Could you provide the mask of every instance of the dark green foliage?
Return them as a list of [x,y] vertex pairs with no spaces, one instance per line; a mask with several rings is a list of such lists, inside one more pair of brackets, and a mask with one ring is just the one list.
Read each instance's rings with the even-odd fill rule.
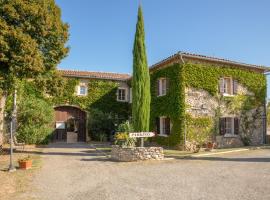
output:
[[144,25],[142,9],[140,5],[138,12],[138,20],[137,22],[135,38],[133,50],[133,68],[132,91],[133,95],[132,104],[132,115],[133,123],[135,131],[149,131],[150,107],[151,98],[150,91],[150,80],[146,54],[145,41]]
[[[157,117],[166,116],[171,118],[173,126],[169,137],[158,137],[154,139],[158,142],[163,145],[170,146],[174,146],[182,144],[184,135],[185,108],[185,86],[184,84],[185,80],[183,74],[184,70],[184,66],[178,64],[174,64],[166,68],[155,71],[151,74],[151,93],[152,97],[151,108],[151,118],[150,123],[151,130],[156,130],[155,123]],[[157,97],[157,80],[160,78],[168,78],[170,85],[169,90],[165,96]]]
[[[88,114],[88,126],[91,138],[92,139],[98,141],[102,140],[105,141],[109,138],[112,133],[113,130],[115,129],[113,116],[109,113],[105,113],[101,111],[96,109],[92,109]],[[106,139],[104,137],[105,135]]]
[[44,144],[48,143],[53,129],[54,112],[52,104],[49,103],[35,87],[33,83],[22,83],[19,88],[20,94],[18,98],[18,112],[17,119],[18,123],[17,132],[17,136],[18,140],[23,141],[28,144]]

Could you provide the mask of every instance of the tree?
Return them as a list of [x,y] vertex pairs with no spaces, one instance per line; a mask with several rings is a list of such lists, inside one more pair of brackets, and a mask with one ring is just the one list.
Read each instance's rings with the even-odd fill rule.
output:
[[[61,12],[54,0],[0,0],[0,84],[1,88],[4,92],[2,95],[3,99],[15,89],[16,79],[33,79],[37,81],[42,79],[44,84],[45,82],[43,77],[48,77],[48,74],[55,74],[57,65],[67,54],[69,49],[65,45],[68,39],[68,25],[61,20]],[[2,110],[4,105],[2,104]],[[0,123],[2,117],[0,117]]]
[[44,1],[36,0],[0,0],[0,63],[2,75],[5,79],[9,78],[12,80],[13,76],[20,78],[34,78],[46,72],[55,70],[57,65],[68,53],[68,49],[65,45],[68,39],[68,25],[61,21],[61,12],[53,0],[42,0]]
[[19,95],[18,98],[19,105],[18,103],[17,128],[17,139],[28,144],[46,144],[49,142],[52,131],[53,133],[52,123],[54,119],[54,110],[52,105],[47,99],[43,98],[42,94],[38,91],[36,86],[33,83],[25,81],[24,83],[20,83],[18,90]]
[[150,79],[146,53],[145,42],[144,23],[142,9],[139,5],[138,13],[138,17],[137,21],[135,38],[133,50],[133,68],[132,89],[133,93],[132,106],[132,115],[134,130],[137,131],[149,131],[150,109],[151,96],[150,95]]

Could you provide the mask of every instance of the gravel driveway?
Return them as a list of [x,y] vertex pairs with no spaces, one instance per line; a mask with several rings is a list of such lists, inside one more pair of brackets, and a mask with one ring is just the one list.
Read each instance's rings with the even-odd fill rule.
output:
[[270,150],[256,150],[237,153],[227,154],[223,156],[191,159],[183,159],[167,161],[155,161],[131,163],[126,163],[112,162],[93,148],[85,144],[79,144],[75,145],[61,145],[51,146],[44,150],[43,161],[43,167],[34,179],[31,194],[25,194],[30,196],[34,199],[43,200],[147,200],[218,200],[270,200]]

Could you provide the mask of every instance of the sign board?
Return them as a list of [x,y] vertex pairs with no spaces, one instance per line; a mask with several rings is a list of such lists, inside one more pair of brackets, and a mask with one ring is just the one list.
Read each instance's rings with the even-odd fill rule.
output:
[[155,136],[155,133],[151,132],[132,132],[134,133],[129,133],[129,137],[134,138],[138,138],[151,137]]
[[65,129],[65,122],[56,122],[56,129]]

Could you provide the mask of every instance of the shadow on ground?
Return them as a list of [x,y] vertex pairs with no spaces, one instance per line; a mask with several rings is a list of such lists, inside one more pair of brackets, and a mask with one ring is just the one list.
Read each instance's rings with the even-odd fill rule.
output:
[[236,158],[214,157],[178,157],[170,156],[170,158],[173,158],[177,160],[186,160],[203,161],[216,161],[233,162],[270,162],[270,158],[263,158],[257,157],[251,158],[253,157],[247,158]]

